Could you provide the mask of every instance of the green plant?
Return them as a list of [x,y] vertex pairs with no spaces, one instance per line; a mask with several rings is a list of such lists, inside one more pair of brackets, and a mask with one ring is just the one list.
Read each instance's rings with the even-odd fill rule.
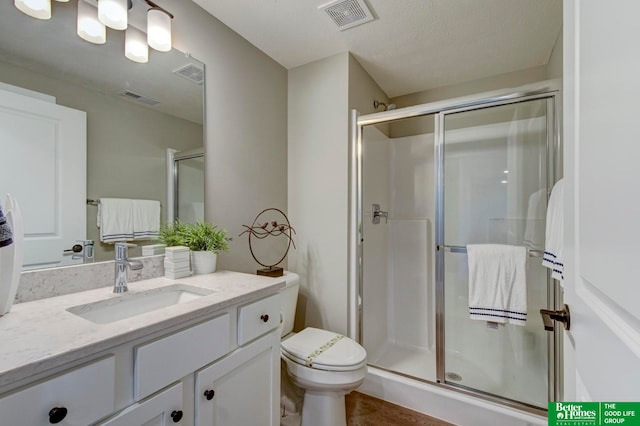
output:
[[223,251],[228,251],[229,247],[228,242],[232,240],[227,235],[226,230],[219,228],[213,224],[201,221],[198,221],[194,224],[184,222],[177,220],[173,223],[169,224],[160,231],[160,240],[168,246],[175,246],[179,245],[186,246],[193,251],[210,251],[216,253]]
[[163,243],[170,247],[173,246],[186,246],[187,226],[190,224],[183,222],[178,219],[172,223],[169,223],[161,228],[159,235],[159,240]]

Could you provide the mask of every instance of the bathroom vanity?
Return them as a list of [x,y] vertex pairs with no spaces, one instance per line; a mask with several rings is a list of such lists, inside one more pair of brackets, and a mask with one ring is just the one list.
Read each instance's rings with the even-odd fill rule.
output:
[[278,425],[280,388],[280,302],[278,292],[284,285],[284,279],[221,271],[217,273],[176,280],[158,278],[132,283],[126,295],[113,294],[110,287],[14,305],[12,311],[0,319],[0,424],[26,426],[52,424],[82,426],[93,425],[126,426],[145,425]]

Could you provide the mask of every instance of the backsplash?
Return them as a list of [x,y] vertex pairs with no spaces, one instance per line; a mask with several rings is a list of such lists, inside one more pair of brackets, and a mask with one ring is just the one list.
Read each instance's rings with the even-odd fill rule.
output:
[[[104,287],[114,285],[114,261],[108,261],[89,264],[76,265],[63,267],[22,272],[20,282],[16,296],[15,303],[21,303]],[[128,270],[129,282],[132,282],[164,276],[164,268],[163,263],[164,255],[135,258],[143,263],[143,269],[134,271]]]

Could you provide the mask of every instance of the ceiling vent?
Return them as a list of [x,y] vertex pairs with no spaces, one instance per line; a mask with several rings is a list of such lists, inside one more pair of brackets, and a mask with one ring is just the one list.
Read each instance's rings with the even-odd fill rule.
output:
[[336,0],[321,6],[317,9],[324,11],[338,27],[342,31],[373,20],[375,19],[371,11],[366,4],[364,0]]
[[141,95],[128,90],[124,92],[120,93],[120,95],[126,98],[142,103],[149,105],[155,105],[161,102],[152,98]]
[[204,83],[204,70],[196,65],[190,63],[174,71],[174,73],[181,77],[186,79],[196,84],[201,85]]

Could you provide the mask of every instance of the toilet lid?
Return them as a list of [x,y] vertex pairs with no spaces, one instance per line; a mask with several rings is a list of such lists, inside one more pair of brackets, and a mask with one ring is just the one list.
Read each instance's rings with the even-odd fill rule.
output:
[[353,340],[339,334],[324,330],[309,327],[282,342],[281,346],[283,354],[292,361],[309,367],[327,370],[341,370],[347,368],[354,369],[364,365],[366,358],[366,350]]

